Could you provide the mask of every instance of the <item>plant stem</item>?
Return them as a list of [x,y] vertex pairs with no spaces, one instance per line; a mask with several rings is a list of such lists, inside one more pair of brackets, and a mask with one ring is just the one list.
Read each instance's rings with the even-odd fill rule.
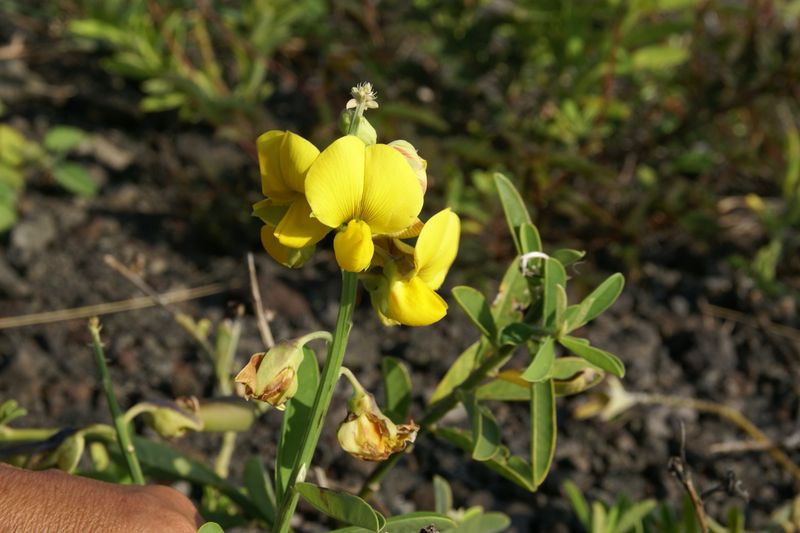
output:
[[229,472],[230,461],[234,452],[237,437],[237,433],[233,431],[228,431],[223,434],[222,443],[215,462],[214,470],[222,479],[227,479]]
[[100,321],[95,317],[89,320],[89,329],[92,339],[93,350],[103,386],[117,435],[117,441],[134,482],[139,485],[145,485],[144,478],[130,435],[128,426],[124,414],[121,410],[114,393],[113,386],[106,363],[104,351],[100,338]]
[[[231,396],[233,392],[233,385],[231,375],[235,355],[240,339],[242,326],[241,317],[244,313],[244,306],[239,306],[235,320],[223,323],[218,329],[215,350],[216,355],[215,366],[215,371],[218,382],[217,389],[218,393],[224,396]],[[228,431],[223,434],[221,446],[216,459],[214,468],[216,473],[224,479],[228,478],[230,462],[236,446],[237,433],[233,431]]]
[[299,498],[294,486],[304,478],[313,456],[332,397],[334,388],[339,378],[348,338],[352,325],[352,320],[357,284],[357,273],[342,271],[343,282],[336,327],[322,371],[321,377],[309,418],[309,423],[296,458],[288,484],[280,505],[273,531],[275,533],[287,533]]
[[[422,430],[429,430],[446,414],[455,407],[462,393],[470,391],[479,385],[488,374],[496,369],[507,361],[514,351],[515,346],[504,346],[495,353],[488,356],[480,366],[476,369],[459,385],[443,398],[428,407],[419,424]],[[378,465],[364,482],[358,496],[365,499],[378,489],[382,480],[405,454],[411,451],[411,446],[405,450],[394,454]]]
[[60,430],[49,428],[14,428],[6,426],[0,426],[0,442],[6,443],[9,442],[44,441],[56,434]]

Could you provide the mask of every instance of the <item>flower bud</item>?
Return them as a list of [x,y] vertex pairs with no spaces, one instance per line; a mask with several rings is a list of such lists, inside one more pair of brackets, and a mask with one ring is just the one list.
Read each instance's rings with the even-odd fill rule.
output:
[[85,439],[83,431],[76,431],[70,435],[67,436],[45,462],[45,466],[55,466],[59,469],[72,474],[76,469],[84,452],[85,444]]
[[142,413],[145,423],[164,438],[175,438],[183,436],[188,430],[199,431],[203,429],[203,422],[197,416],[193,410],[189,408],[187,404],[179,405],[175,402],[156,400],[139,403],[130,409],[129,413]]
[[198,403],[196,414],[203,422],[203,432],[226,432],[230,431],[241,432],[249,430],[258,416],[258,410],[255,405],[239,397],[225,397],[227,398],[204,399]]
[[427,167],[427,161],[419,156],[415,147],[405,140],[396,140],[389,143],[389,145],[402,154],[409,164],[416,175],[424,194],[427,188],[427,175],[426,171]]
[[395,424],[379,410],[373,396],[367,393],[357,392],[355,397],[351,400],[347,417],[340,425],[337,434],[337,438],[342,448],[355,457],[367,461],[381,461],[387,459],[390,455],[404,450],[409,443],[413,443],[419,428],[412,420],[409,424]]
[[376,144],[377,140],[377,133],[375,129],[363,115],[357,118],[358,122],[355,131],[350,132],[350,124],[354,118],[355,113],[353,109],[347,109],[342,113],[341,118],[340,127],[342,132],[346,134],[349,132],[363,141],[368,146]]

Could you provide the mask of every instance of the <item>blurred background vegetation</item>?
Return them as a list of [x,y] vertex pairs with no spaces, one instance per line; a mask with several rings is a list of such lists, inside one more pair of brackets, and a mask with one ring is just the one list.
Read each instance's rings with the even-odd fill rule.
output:
[[[800,139],[797,128],[800,91],[800,1],[755,0],[519,0],[406,1],[238,0],[65,0],[37,3],[3,0],[0,4],[21,32],[44,31],[55,50],[99,64],[104,72],[136,88],[140,111],[207,128],[221,141],[235,142],[252,155],[255,135],[273,127],[297,129],[323,146],[335,135],[336,118],[350,86],[359,79],[373,82],[383,103],[371,117],[383,140],[412,139],[430,165],[432,208],[448,203],[467,219],[465,230],[482,237],[480,247],[500,256],[511,252],[496,242],[489,173],[500,169],[513,177],[534,209],[543,233],[603,255],[636,277],[645,241],[678,232],[686,249],[698,254],[723,252],[769,292],[797,286],[800,209]],[[48,171],[69,190],[91,196],[97,188],[81,181],[80,170],[52,173],[53,164],[35,148],[8,149],[17,131],[1,126],[0,195],[8,210],[0,219],[6,228],[13,223],[13,205],[27,173]],[[213,188],[228,198],[210,200],[216,212],[242,213],[242,195],[254,195],[253,177],[220,176]],[[59,143],[58,158],[69,151],[77,137]],[[46,137],[26,140],[49,146]],[[16,109],[5,105],[6,122]]]

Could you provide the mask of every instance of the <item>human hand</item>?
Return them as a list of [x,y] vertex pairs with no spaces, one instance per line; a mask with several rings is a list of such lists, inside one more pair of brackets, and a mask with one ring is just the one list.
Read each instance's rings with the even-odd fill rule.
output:
[[0,463],[0,532],[13,531],[51,531],[68,532],[141,533],[159,532],[194,533],[203,521],[190,500],[172,488],[157,485],[143,486],[119,485],[67,474],[58,470],[36,471],[24,470]]

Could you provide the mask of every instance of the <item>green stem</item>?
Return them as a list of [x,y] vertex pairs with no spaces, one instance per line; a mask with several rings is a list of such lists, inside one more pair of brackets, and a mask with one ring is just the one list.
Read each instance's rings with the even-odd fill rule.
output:
[[232,456],[234,452],[237,437],[237,433],[233,431],[228,431],[223,434],[222,444],[217,456],[214,469],[217,474],[223,479],[227,479],[229,473],[229,469]]
[[287,487],[282,499],[273,531],[275,533],[287,533],[300,495],[295,489],[295,485],[303,480],[308,469],[319,439],[324,421],[330,404],[335,386],[339,378],[348,338],[352,325],[352,316],[355,302],[357,283],[357,274],[344,271],[342,273],[343,282],[336,327],[322,371],[321,377],[309,418],[309,422],[294,464]]
[[[242,325],[238,316],[229,326],[225,325],[226,330],[218,330],[215,371],[218,382],[217,392],[223,396],[229,396],[233,394],[233,384],[231,375],[235,354],[240,340]],[[225,480],[228,476],[231,459],[236,447],[237,433],[233,431],[226,431],[223,435],[221,445],[215,463],[215,472]]]
[[100,336],[100,322],[96,317],[89,320],[89,329],[92,339],[92,343],[97,366],[100,373],[102,383],[113,420],[120,448],[134,482],[139,485],[145,485],[144,477],[130,436],[128,424],[115,396],[112,383],[106,363],[105,356]]
[[56,434],[60,430],[49,428],[14,428],[6,426],[0,426],[0,442],[6,443],[7,442],[44,441]]
[[[422,430],[429,430],[446,414],[456,406],[462,394],[471,391],[479,385],[488,374],[504,364],[512,356],[515,346],[504,346],[495,353],[488,356],[481,365],[470,374],[465,381],[456,387],[447,395],[427,408],[419,424]],[[394,454],[378,465],[364,482],[358,496],[365,499],[378,489],[382,480],[405,454],[411,451],[411,446],[404,451]]]

